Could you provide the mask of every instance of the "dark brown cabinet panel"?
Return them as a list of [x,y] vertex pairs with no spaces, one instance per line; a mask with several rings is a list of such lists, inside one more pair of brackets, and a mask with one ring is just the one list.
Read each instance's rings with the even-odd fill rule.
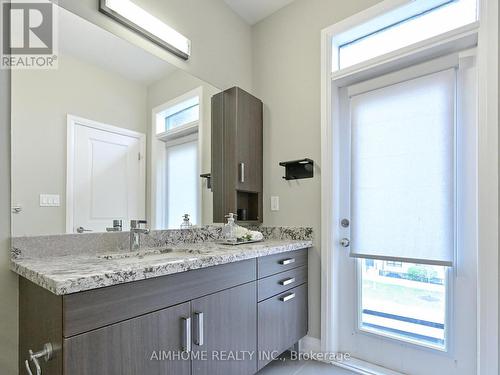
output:
[[308,324],[307,304],[308,300],[307,295],[307,283],[268,299],[258,304],[258,349],[261,354],[258,366],[259,370],[272,361],[270,353],[278,355],[285,351],[296,343],[307,334]]
[[239,262],[200,269],[129,283],[72,294],[63,296],[63,333],[66,338],[121,321],[129,319],[219,291],[255,280],[256,274],[256,260],[247,260]]
[[212,99],[212,188],[214,195],[214,222],[225,222],[224,217],[228,212],[238,213],[238,209],[246,210],[247,218],[239,217],[240,220],[252,222],[262,222],[263,160],[263,103],[258,99],[236,86],[216,95]]
[[190,317],[190,302],[186,303],[103,328],[65,340],[64,363],[64,373],[74,375],[145,375],[165,375],[169,374],[184,375],[189,375],[191,371],[191,363],[189,357],[183,360],[180,355],[182,353],[185,342],[185,336],[183,320]]
[[[237,287],[233,288],[192,301],[194,352],[206,352],[206,360],[200,360],[201,356],[194,355],[192,370],[192,375],[230,375],[234,374],[243,375],[251,375],[256,373],[257,361],[257,314],[256,281]],[[200,322],[199,313],[203,314],[202,322]],[[200,331],[203,337],[200,343]]]
[[241,89],[237,91],[238,99],[237,107],[236,138],[236,159],[238,163],[238,176],[237,189],[240,191],[253,192],[260,192],[262,188],[262,174],[263,144],[262,124],[263,118],[262,102]]

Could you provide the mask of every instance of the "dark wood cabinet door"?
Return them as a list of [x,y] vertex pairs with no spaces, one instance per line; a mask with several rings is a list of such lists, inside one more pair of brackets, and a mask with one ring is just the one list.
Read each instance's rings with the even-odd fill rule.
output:
[[262,192],[262,178],[263,168],[262,164],[263,156],[263,106],[261,101],[243,90],[238,89],[237,93],[238,97],[237,104],[236,138],[235,138],[238,167],[238,180],[237,189],[242,191],[255,192]]
[[185,325],[182,319],[190,317],[190,302],[162,310],[70,338],[65,340],[64,347],[64,375],[161,375],[190,375],[191,364],[189,356],[185,359],[180,359],[185,341]]
[[308,324],[308,312],[307,305],[308,301],[307,292],[307,283],[261,302],[258,305],[258,349],[260,354],[260,358],[258,366],[259,370],[272,361],[272,355],[276,356],[282,353],[296,343],[307,334]]
[[[256,283],[252,282],[192,301],[193,323],[193,350],[192,375],[254,375],[257,371],[257,355],[256,351],[257,341],[257,312]],[[200,344],[199,328],[200,320],[197,313],[203,313],[203,340]]]

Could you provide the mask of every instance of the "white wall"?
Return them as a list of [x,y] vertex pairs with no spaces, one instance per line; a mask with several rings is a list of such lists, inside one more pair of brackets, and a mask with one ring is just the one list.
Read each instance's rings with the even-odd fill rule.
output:
[[[320,33],[322,29],[375,4],[379,0],[357,0],[343,1],[321,0],[298,0],[253,27],[253,71],[254,93],[265,103],[264,118],[264,219],[266,225],[310,225],[314,226],[315,246],[310,253],[309,278],[309,327],[311,336],[320,338],[320,180],[321,176],[320,155]],[[285,170],[277,164],[281,161],[292,160],[308,156],[316,162],[315,179],[286,182],[281,178]],[[280,195],[280,212],[270,212],[270,196]]]
[[112,32],[117,35],[136,44],[176,66],[220,88],[226,88],[237,85],[247,90],[251,89],[252,84],[251,73],[251,28],[239,17],[221,0],[170,0],[166,1],[152,0],[135,0],[135,3],[162,20],[190,39],[192,43],[192,56],[187,62],[171,54],[101,13],[98,12],[98,0],[52,0],[61,6]]
[[[12,132],[13,158],[12,163],[13,203],[22,205],[23,211],[19,214],[13,215],[12,224],[15,236],[24,235],[53,234],[65,233],[66,223],[65,193],[66,189],[66,143],[67,113],[116,126],[146,133],[146,87],[120,76],[68,56],[60,56],[58,70],[18,70],[12,72]],[[39,208],[39,195],[41,194],[60,194],[62,205],[57,208]]]
[[17,276],[9,270],[10,248],[10,110],[10,71],[1,70],[0,73],[0,307],[0,372],[4,375],[12,375],[17,374],[18,342],[17,330],[18,324],[18,316],[17,295],[18,287]]
[[[152,109],[163,104],[199,87],[202,87],[203,93],[203,113],[199,114],[202,119],[202,126],[199,130],[199,135],[201,139],[201,173],[208,173],[211,169],[211,97],[221,91],[209,84],[181,70],[178,70],[149,86],[147,93],[148,127],[148,150],[151,150],[151,139],[155,136],[151,131],[151,120]],[[209,224],[213,222],[213,196],[212,191],[206,188],[206,183],[200,179],[200,183],[203,183],[202,192],[202,224]],[[150,160],[152,156],[149,151],[148,164],[148,186],[150,186],[152,173]],[[148,217],[150,217],[150,201],[151,197],[149,193],[150,189],[148,188],[148,199],[147,205]]]

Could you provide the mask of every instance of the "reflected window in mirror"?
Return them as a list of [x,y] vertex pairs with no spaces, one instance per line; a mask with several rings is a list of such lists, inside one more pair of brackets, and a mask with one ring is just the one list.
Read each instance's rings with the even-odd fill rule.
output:
[[198,126],[200,113],[199,112],[199,96],[194,96],[194,97],[184,100],[179,103],[173,104],[163,113],[164,121],[159,121],[157,125],[157,135],[166,135],[170,132],[174,131],[177,132],[180,130],[195,126]]
[[201,94],[197,89],[174,99],[163,105],[161,110],[156,113],[156,138],[159,143],[159,149],[155,156],[157,166],[156,171],[159,190],[156,195],[163,198],[156,200],[156,219],[160,227],[171,229],[178,229],[183,219],[183,215],[188,214],[193,225],[201,225],[201,209],[200,162],[200,99]]
[[[165,130],[167,131],[184,126],[191,124],[199,120],[199,99],[197,98],[194,98],[188,102],[190,103],[182,103],[189,106],[177,112],[170,115],[165,118]],[[191,102],[194,102],[194,99],[196,99],[196,103],[191,105],[190,106]]]

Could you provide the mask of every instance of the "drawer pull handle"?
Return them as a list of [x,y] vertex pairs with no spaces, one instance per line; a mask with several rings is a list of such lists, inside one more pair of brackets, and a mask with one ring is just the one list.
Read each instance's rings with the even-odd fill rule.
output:
[[290,278],[285,280],[280,281],[280,284],[284,286],[294,283],[297,280],[294,278]]
[[280,264],[284,265],[288,265],[294,263],[295,263],[295,258],[288,258],[290,259],[285,259],[280,261]]
[[289,294],[283,297],[280,297],[280,299],[282,302],[286,302],[291,300],[295,298],[295,293],[290,293],[292,294]]
[[194,314],[197,322],[195,336],[195,344],[199,346],[203,346],[204,344],[204,313],[200,312],[197,312]]
[[241,183],[245,183],[245,163],[239,163],[239,168],[240,168],[239,172],[240,176],[239,182]]
[[183,332],[183,345],[182,350],[187,353],[191,353],[191,318],[182,318],[184,334]]

